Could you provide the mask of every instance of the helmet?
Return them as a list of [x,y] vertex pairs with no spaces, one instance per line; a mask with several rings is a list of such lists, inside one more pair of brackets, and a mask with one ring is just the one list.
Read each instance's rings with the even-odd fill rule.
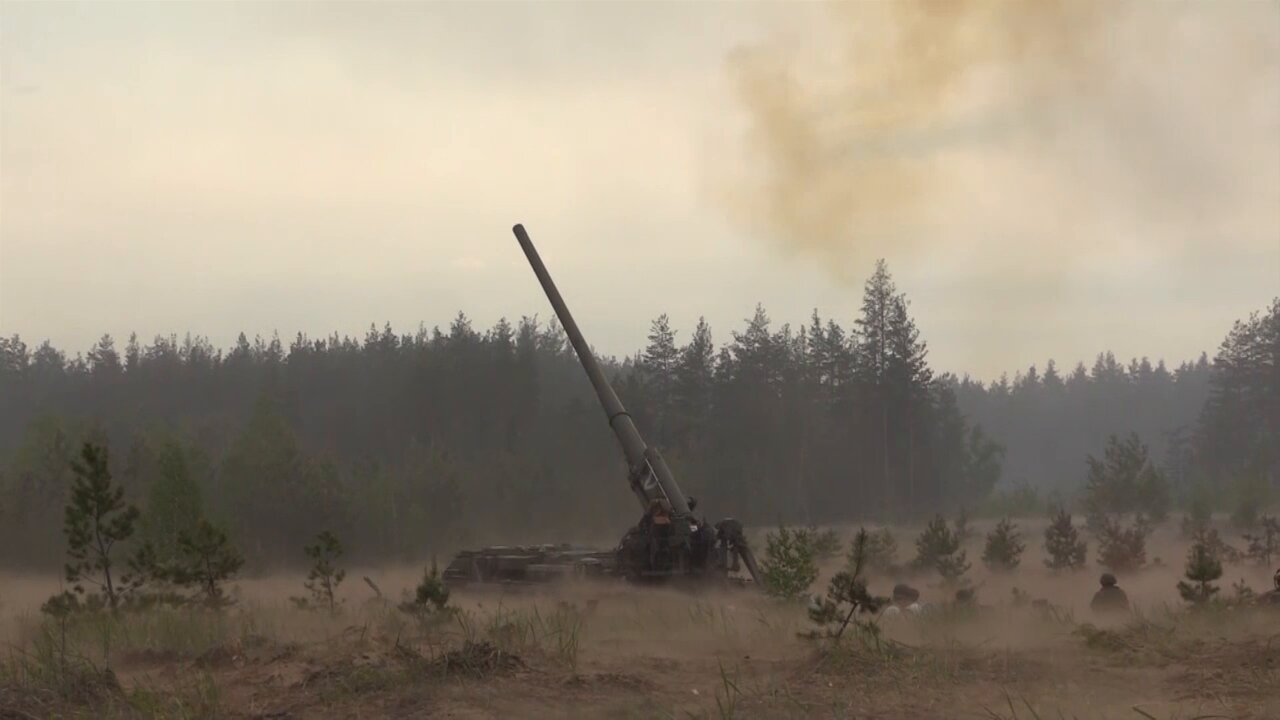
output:
[[1103,587],[1111,587],[1116,585],[1117,583],[1115,576],[1110,573],[1105,573],[1100,577],[1100,582]]

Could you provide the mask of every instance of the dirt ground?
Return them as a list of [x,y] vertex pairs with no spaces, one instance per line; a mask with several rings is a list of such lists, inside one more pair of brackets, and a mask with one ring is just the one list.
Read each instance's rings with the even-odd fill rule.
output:
[[[1029,546],[1018,572],[992,576],[981,565],[981,527],[967,547],[982,609],[966,617],[947,611],[947,594],[928,576],[911,580],[936,611],[920,619],[880,622],[880,639],[853,632],[836,645],[800,637],[813,628],[802,605],[780,603],[750,591],[695,593],[588,584],[521,592],[455,592],[456,614],[434,619],[414,619],[382,600],[359,578],[369,575],[394,601],[417,581],[421,568],[352,569],[344,586],[344,610],[336,616],[293,609],[286,598],[301,591],[301,576],[248,579],[237,583],[238,609],[220,614],[173,609],[60,625],[42,619],[34,608],[58,586],[50,578],[6,578],[0,590],[0,639],[8,650],[0,672],[0,718],[71,717],[364,718],[1160,718],[1280,718],[1280,612],[1236,606],[1188,613],[1174,590],[1185,547],[1167,527],[1152,539],[1161,563],[1121,581],[1139,612],[1120,623],[1102,623],[1087,611],[1098,571],[1055,575],[1044,569],[1039,551],[1039,525],[1024,526]],[[1269,568],[1230,565],[1221,582],[1226,597],[1238,580],[1261,592],[1271,587]],[[1013,587],[1056,606],[1048,614],[1014,598]],[[900,529],[899,560],[909,555],[914,529]],[[887,594],[895,578],[872,578],[872,592]]]

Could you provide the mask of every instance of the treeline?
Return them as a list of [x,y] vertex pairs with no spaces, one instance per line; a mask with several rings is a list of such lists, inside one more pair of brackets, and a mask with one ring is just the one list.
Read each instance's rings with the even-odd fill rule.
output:
[[[146,347],[132,337],[122,350],[107,336],[85,355],[69,358],[46,342],[32,351],[17,337],[0,344],[0,514],[0,550],[8,563],[51,563],[59,553],[58,527],[74,454],[86,439],[112,447],[113,474],[156,524],[165,522],[158,508],[176,497],[196,496],[210,516],[225,522],[253,564],[292,556],[297,539],[331,527],[347,539],[353,557],[410,558],[463,543],[591,538],[613,541],[637,515],[617,445],[560,327],[530,316],[480,332],[461,314],[447,329],[403,334],[371,328],[363,341],[347,337],[241,340],[225,354],[199,338],[157,338]],[[763,308],[718,347],[705,321],[681,344],[663,316],[654,322],[647,347],[634,358],[604,361],[622,398],[651,442],[660,445],[684,486],[708,514],[771,524],[781,518],[818,522],[858,517],[909,517],[949,507],[987,492],[999,478],[1001,449],[961,415],[950,382],[934,377],[905,299],[882,264],[867,284],[862,315],[848,328],[814,315],[807,327],[774,326]]]
[[1038,489],[1041,502],[1055,497],[1067,501],[1080,497],[1089,457],[1102,455],[1110,437],[1136,434],[1149,449],[1178,505],[1187,505],[1200,494],[1221,510],[1235,511],[1252,505],[1256,511],[1280,490],[1280,298],[1267,308],[1233,324],[1211,361],[1206,353],[1171,370],[1163,362],[1140,358],[1123,365],[1110,353],[1099,354],[1089,370],[1081,363],[1063,375],[1051,359],[1041,372],[1035,367],[986,385],[964,378],[955,388],[962,409],[1008,447],[1003,486],[1017,494],[1018,487]]
[[1088,454],[1100,454],[1110,436],[1137,433],[1149,446],[1154,457],[1163,464],[1172,462],[1174,452],[1185,447],[1195,433],[1200,413],[1208,397],[1214,368],[1207,355],[1170,369],[1162,362],[1141,358],[1122,364],[1110,353],[1099,354],[1089,370],[1082,362],[1064,374],[1051,359],[1041,371],[1036,366],[985,384],[963,377],[955,388],[962,409],[1007,446],[1004,481],[1010,488],[1023,485],[1038,489],[1041,496],[1072,497],[1080,488]]
[[[59,560],[62,544],[58,529],[71,480],[70,463],[85,440],[111,447],[112,473],[160,534],[203,515],[226,527],[253,566],[289,561],[299,538],[330,528],[346,539],[352,560],[417,559],[466,544],[583,539],[611,543],[639,513],[626,486],[623,459],[560,326],[530,317],[478,331],[461,313],[449,327],[403,334],[371,327],[365,338],[246,339],[224,352],[199,337],[158,337],[146,346],[133,337],[121,348],[105,336],[87,354],[70,357],[46,342],[31,350],[19,337],[0,339],[0,563],[44,567]],[[846,325],[814,314],[804,326],[774,325],[763,307],[719,345],[703,321],[681,342],[664,315],[653,322],[646,346],[633,357],[602,360],[648,441],[660,446],[684,487],[712,518],[731,515],[752,523],[906,519],[979,506],[1000,480],[1007,453],[1018,479],[1068,490],[1084,482],[1086,453],[1100,454],[1107,433],[1138,431],[1146,442],[1161,443],[1163,426],[1187,428],[1166,466],[1213,483],[1224,474],[1276,478],[1275,330],[1279,305],[1240,324],[1213,364],[1203,361],[1168,372],[1139,363],[1125,370],[1105,357],[1096,372],[1057,378],[1056,371],[986,387],[933,371],[906,301],[881,262],[865,286],[861,315]]]

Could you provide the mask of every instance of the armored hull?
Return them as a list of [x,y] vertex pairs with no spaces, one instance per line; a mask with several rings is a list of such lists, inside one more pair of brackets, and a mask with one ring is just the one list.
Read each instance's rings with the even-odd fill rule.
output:
[[741,524],[731,518],[711,526],[690,522],[687,532],[657,532],[647,518],[629,530],[616,548],[609,550],[566,544],[494,546],[458,552],[441,576],[449,588],[512,588],[548,585],[570,581],[619,580],[634,584],[744,586],[752,584],[752,577],[741,577],[739,571],[746,570],[754,577],[753,568],[741,565],[736,548],[746,546],[746,540]]
[[465,550],[457,554],[443,572],[442,577],[447,586],[453,588],[495,586],[532,586],[571,580],[603,578],[613,576],[615,567],[616,552],[563,544],[543,544],[516,546],[491,546],[475,550]]

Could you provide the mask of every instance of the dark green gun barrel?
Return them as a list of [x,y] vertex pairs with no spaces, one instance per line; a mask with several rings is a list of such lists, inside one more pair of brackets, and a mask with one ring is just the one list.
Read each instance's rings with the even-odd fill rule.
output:
[[597,395],[612,428],[621,445],[630,470],[631,487],[646,511],[654,499],[666,499],[675,515],[686,516],[690,513],[687,501],[658,451],[645,443],[634,423],[609,383],[548,272],[523,226],[517,223],[513,231],[556,313]]

